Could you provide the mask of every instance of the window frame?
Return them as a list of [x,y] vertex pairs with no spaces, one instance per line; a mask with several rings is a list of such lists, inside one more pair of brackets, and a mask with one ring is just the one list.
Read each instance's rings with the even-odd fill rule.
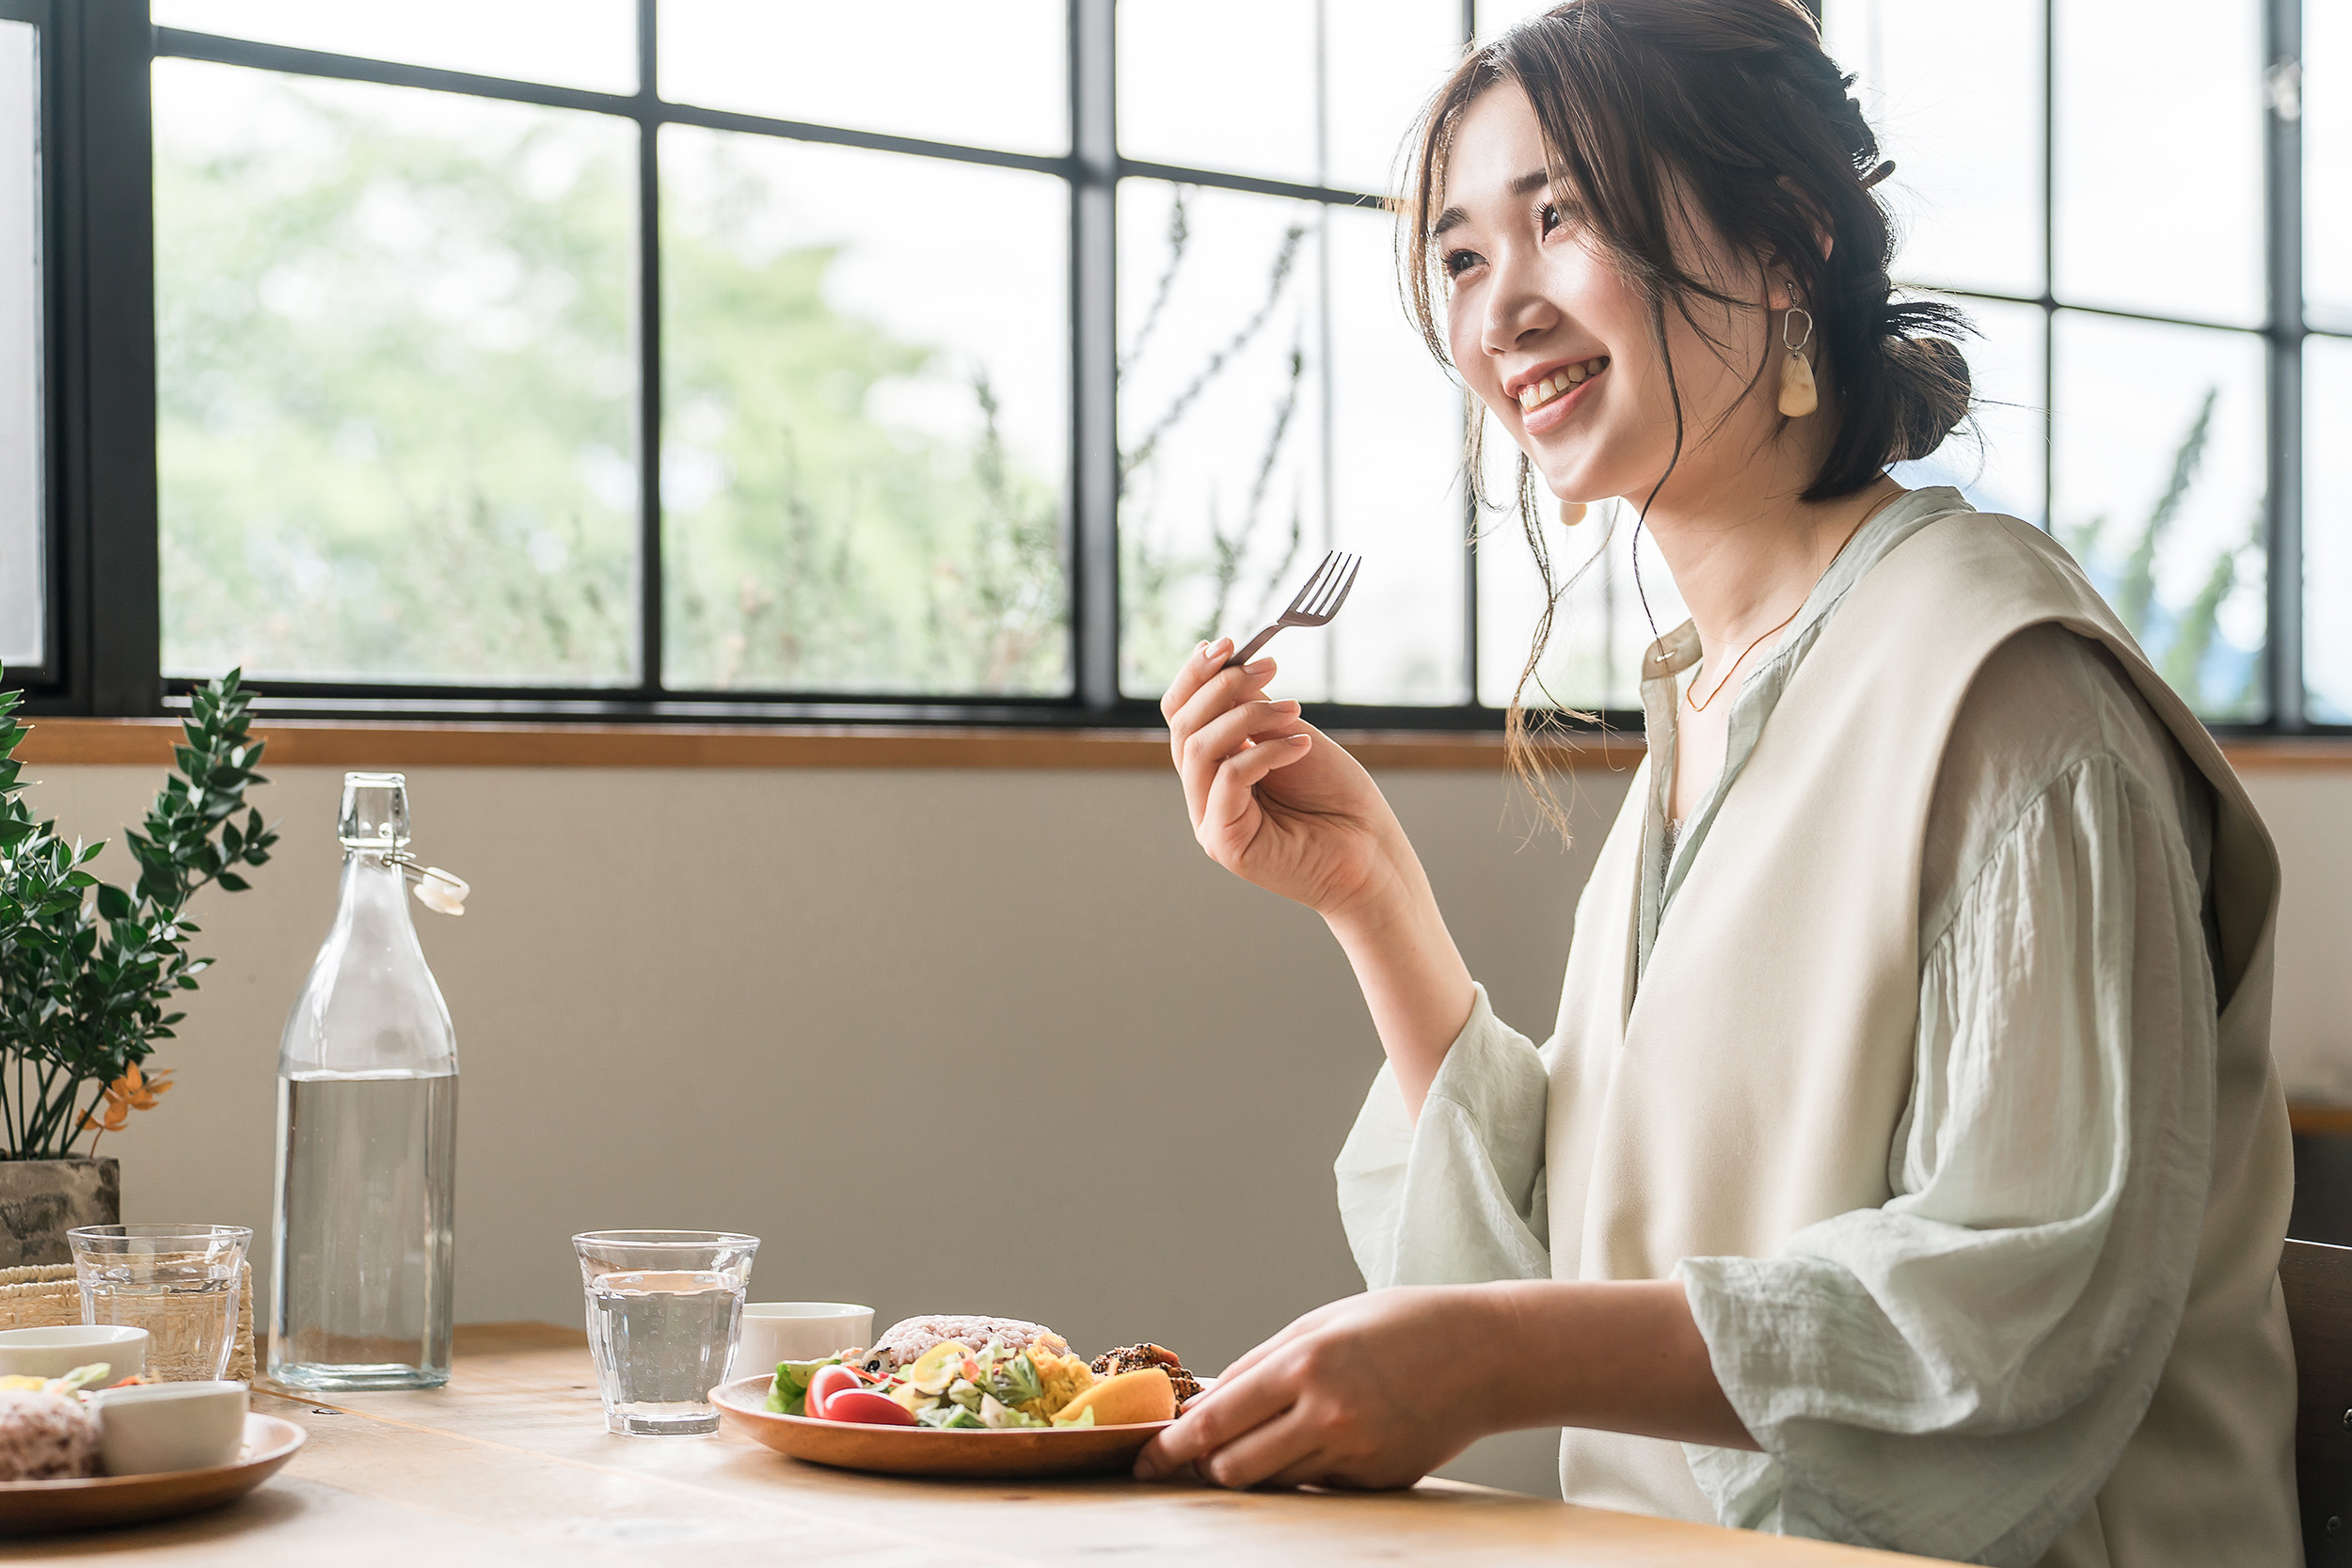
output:
[[[2265,628],[2263,666],[2265,719],[2249,721],[2207,721],[2208,728],[2220,735],[2352,736],[2352,725],[2310,721],[2307,712],[2302,532],[2304,492],[2303,345],[2312,336],[2352,340],[2352,332],[2310,328],[2304,311],[2302,215],[2305,198],[2300,118],[2280,113],[2280,76],[2291,74],[2290,95],[2299,95],[2304,0],[2249,0],[2260,8],[2266,75],[2263,167],[2265,317],[2260,325],[2081,304],[2058,297],[2058,7],[2064,0],[2042,0],[2042,292],[2032,295],[1921,284],[1920,289],[1963,302],[1973,300],[2033,307],[2042,312],[2042,430],[2047,459],[2042,469],[2044,528],[2054,520],[2058,480],[2056,454],[2057,324],[2060,312],[2257,337],[2265,344]],[[1809,0],[1818,17],[1823,0]]]
[[[260,708],[280,718],[1155,728],[1163,722],[1154,702],[1119,690],[1116,212],[1119,182],[1131,177],[1360,208],[1381,204],[1374,194],[1122,157],[1116,140],[1116,0],[1066,0],[1071,149],[1061,155],[1020,153],[672,103],[658,94],[658,0],[636,0],[639,88],[625,94],[550,86],[153,26],[146,0],[0,0],[0,13],[41,27],[45,268],[51,594],[49,664],[8,673],[34,713],[146,718],[185,711],[190,682],[161,675],[151,64],[163,56],[469,95],[623,117],[638,123],[638,685],[608,688],[265,680]],[[1064,179],[1069,191],[1070,458],[1064,513],[1072,691],[1057,698],[673,689],[661,684],[660,284],[657,198],[659,127],[669,123],[1035,171]],[[2304,712],[2300,527],[2302,296],[2300,131],[2271,104],[2265,147],[2268,379],[2266,719],[2210,726],[2220,735],[2352,735],[2352,725],[2312,724]],[[1504,711],[1478,701],[1478,543],[1467,501],[1463,516],[1463,702],[1432,706],[1309,703],[1312,722],[1353,730],[1495,732]],[[2044,0],[2044,266],[2054,230],[2055,0]],[[2300,62],[2301,0],[2252,0],[2263,8],[2267,59]],[[2040,298],[1948,291],[1952,296],[2037,305],[2043,310],[2046,436],[2054,374],[2046,349],[2059,309],[2047,269]],[[1639,733],[1639,711],[1608,710],[1588,727]],[[1463,42],[1476,39],[1477,0],[1458,0]]]

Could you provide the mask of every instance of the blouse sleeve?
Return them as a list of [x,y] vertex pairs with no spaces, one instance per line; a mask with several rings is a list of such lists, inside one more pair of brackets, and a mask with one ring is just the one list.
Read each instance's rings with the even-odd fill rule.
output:
[[1444,1057],[1417,1124],[1407,1117],[1390,1068],[1383,1066],[1334,1167],[1343,1226],[1368,1287],[1550,1277],[1544,1172],[1544,1129],[1549,1073],[1535,1046],[1495,1018],[1483,986],[1477,988],[1472,1014]]
[[2185,1303],[2209,1178],[2217,1024],[2197,862],[2175,803],[2109,754],[2080,760],[2029,801],[1964,885],[1947,927],[1925,948],[1914,1098],[1893,1153],[1892,1201],[1804,1228],[1772,1259],[1687,1259],[1679,1272],[1724,1390],[1765,1452],[1689,1448],[1692,1471],[1726,1523],[1979,1562],[2032,1564],[2093,1500],[2150,1403]]

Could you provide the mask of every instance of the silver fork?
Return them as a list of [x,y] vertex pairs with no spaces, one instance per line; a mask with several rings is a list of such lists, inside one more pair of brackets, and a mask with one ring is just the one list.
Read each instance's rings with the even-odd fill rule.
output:
[[1280,630],[1286,627],[1314,627],[1326,625],[1335,617],[1348,594],[1361,564],[1363,557],[1330,550],[1279,617],[1234,653],[1222,668],[1227,670],[1247,662]]

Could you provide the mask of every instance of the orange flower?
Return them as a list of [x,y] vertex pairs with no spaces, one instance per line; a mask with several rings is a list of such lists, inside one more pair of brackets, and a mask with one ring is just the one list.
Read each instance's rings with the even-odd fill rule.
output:
[[160,1096],[171,1087],[171,1071],[168,1068],[149,1075],[134,1061],[123,1075],[106,1087],[103,1096],[105,1101],[103,1118],[95,1107],[81,1119],[82,1131],[119,1132],[126,1126],[131,1111],[154,1108]]

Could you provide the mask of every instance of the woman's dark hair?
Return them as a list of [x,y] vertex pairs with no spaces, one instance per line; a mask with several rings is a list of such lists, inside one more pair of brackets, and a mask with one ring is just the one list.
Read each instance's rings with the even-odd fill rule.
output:
[[[1759,308],[1690,271],[1686,240],[1703,221],[1740,265],[1754,267],[1758,295],[1775,268],[1812,317],[1826,413],[1836,433],[1804,499],[1814,502],[1851,494],[1871,483],[1888,463],[1928,456],[1968,414],[1971,383],[1963,356],[1943,334],[1968,331],[1964,317],[1947,303],[1892,300],[1890,224],[1867,179],[1880,163],[1877,142],[1810,16],[1792,0],[1567,0],[1470,54],[1432,99],[1412,139],[1405,186],[1400,261],[1409,308],[1431,351],[1445,361],[1438,246],[1431,233],[1454,135],[1468,105],[1496,85],[1518,85],[1534,104],[1551,181],[1581,209],[1581,220],[1608,259],[1646,298],[1676,414],[1675,466],[1684,447],[1683,409],[1664,331],[1668,305],[1721,353],[1729,347],[1693,313],[1703,304],[1746,311]],[[1547,606],[1510,708],[1513,764],[1541,785],[1526,740],[1520,698],[1537,668],[1560,597],[1536,516],[1533,466],[1520,454],[1516,501],[1547,588]],[[1483,417],[1470,421],[1467,483],[1480,487]],[[1750,389],[1777,363],[1768,353]]]

